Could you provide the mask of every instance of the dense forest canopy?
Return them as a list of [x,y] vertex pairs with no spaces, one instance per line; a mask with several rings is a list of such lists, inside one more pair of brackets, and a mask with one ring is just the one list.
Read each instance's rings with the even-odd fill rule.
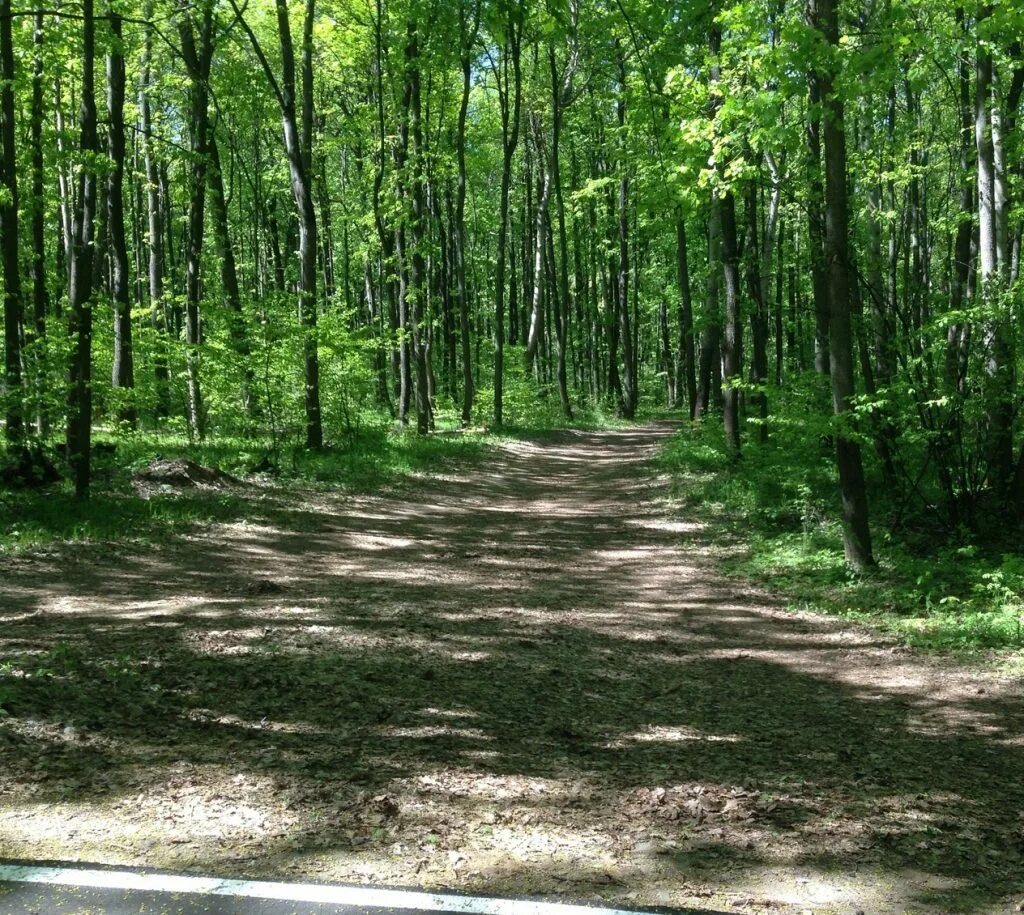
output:
[[1024,514],[1018,392],[1022,159],[1018,121],[1024,84],[1024,10],[1014,3],[959,6],[926,0],[675,2],[643,0],[300,0],[145,0],[38,4],[0,0],[0,239],[4,288],[4,414],[8,448],[39,440],[65,446],[79,494],[88,494],[93,428],[180,430],[195,438],[239,433],[323,448],[370,410],[427,434],[440,416],[501,427],[537,401],[565,415],[608,403],[624,418],[658,404],[705,423],[721,421],[734,458],[784,429],[779,404],[820,420],[821,447],[835,447],[848,560],[857,567],[872,564],[865,473],[949,528],[974,526],[985,498],[1007,516]]

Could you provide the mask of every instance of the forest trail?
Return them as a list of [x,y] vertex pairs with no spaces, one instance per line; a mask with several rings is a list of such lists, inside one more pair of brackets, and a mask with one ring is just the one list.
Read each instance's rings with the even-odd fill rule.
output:
[[650,461],[673,426],[567,433],[504,445],[490,464],[423,478],[394,492],[366,498],[307,492],[305,503],[256,521],[216,526],[153,548],[77,546],[19,559],[0,571],[0,656],[16,674],[0,679],[10,717],[0,717],[0,858],[65,859],[242,874],[453,887],[477,892],[597,897],[635,905],[688,905],[741,912],[1009,912],[1024,894],[1024,703],[1018,682],[989,670],[911,652],[866,629],[786,610],[769,595],[723,578],[700,518],[675,518]]

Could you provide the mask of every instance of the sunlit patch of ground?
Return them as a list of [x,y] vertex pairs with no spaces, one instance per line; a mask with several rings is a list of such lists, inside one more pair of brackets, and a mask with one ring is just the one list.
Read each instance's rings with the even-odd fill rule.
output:
[[667,429],[652,428],[510,443],[499,460],[475,471],[420,478],[417,488],[373,499],[312,493],[276,523],[231,523],[136,552],[93,545],[17,559],[0,573],[0,856],[140,864],[265,877],[279,875],[455,887],[491,893],[552,894],[743,912],[1007,912],[1024,897],[1024,711],[1018,671],[975,668],[915,654],[866,629],[783,611],[768,596],[720,578],[697,518],[674,518],[660,498],[663,486],[645,467]]

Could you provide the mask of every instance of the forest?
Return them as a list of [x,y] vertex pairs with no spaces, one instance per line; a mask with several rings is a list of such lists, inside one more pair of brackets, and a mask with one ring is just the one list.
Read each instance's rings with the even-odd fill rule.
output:
[[74,861],[291,880],[301,878],[736,912],[1003,913],[1023,907],[1024,407],[1021,258],[1024,235],[1024,6],[1000,0],[0,0],[0,252],[3,298],[0,464],[0,910],[12,881],[4,860]]
[[428,433],[440,421],[499,428],[534,408],[567,420],[602,406],[627,420],[657,405],[721,428],[732,459],[786,431],[786,411],[820,417],[820,437],[835,454],[846,558],[857,569],[874,563],[864,468],[906,516],[946,531],[975,530],[989,517],[1006,530],[1024,518],[1024,460],[1017,420],[1021,151],[1017,125],[1024,79],[1020,10],[1010,3],[967,7],[920,2],[687,4],[584,0],[536,5],[523,0],[239,2],[111,2],[0,9],[5,433],[9,448],[53,442],[65,453],[78,496],[89,495],[93,430],[258,438],[311,451],[336,443],[370,414]]

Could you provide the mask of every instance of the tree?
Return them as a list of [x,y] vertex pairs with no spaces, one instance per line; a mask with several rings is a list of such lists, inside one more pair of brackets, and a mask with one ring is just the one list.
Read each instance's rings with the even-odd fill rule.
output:
[[0,0],[0,117],[0,212],[0,251],[3,261],[4,295],[5,387],[5,433],[8,441],[15,443],[21,440],[24,429],[21,358],[21,329],[23,314],[18,226],[18,192],[14,85],[15,75],[12,30],[12,13],[10,0]]
[[88,498],[91,483],[92,393],[92,357],[94,257],[94,226],[97,209],[97,182],[95,163],[99,150],[95,96],[95,24],[93,0],[82,0],[82,67],[79,120],[80,128],[79,151],[80,155],[73,222],[71,227],[69,301],[71,311],[69,325],[72,344],[67,440],[67,452],[73,469],[76,495],[80,498]]
[[[856,568],[865,568],[873,564],[873,559],[866,492],[860,447],[850,427],[854,386],[850,301],[852,285],[849,245],[849,226],[844,102],[836,90],[832,69],[825,67],[820,78],[824,117],[825,229],[829,306],[829,351],[833,406],[838,422],[835,438],[836,457],[840,484],[844,530],[844,548],[847,561]],[[809,18],[827,44],[833,49],[839,46],[838,17],[834,0],[808,0]]]
[[278,37],[281,60],[281,80],[277,78],[255,34],[247,23],[235,0],[230,1],[247,34],[280,108],[285,148],[293,198],[298,217],[299,237],[298,241],[300,273],[298,287],[299,321],[303,331],[306,438],[306,448],[317,449],[323,447],[323,429],[320,400],[320,372],[317,337],[317,224],[312,185],[312,153],[314,110],[313,36],[315,16],[315,0],[306,0],[302,35],[301,85],[297,82],[295,55],[288,6],[285,0],[275,0]]

